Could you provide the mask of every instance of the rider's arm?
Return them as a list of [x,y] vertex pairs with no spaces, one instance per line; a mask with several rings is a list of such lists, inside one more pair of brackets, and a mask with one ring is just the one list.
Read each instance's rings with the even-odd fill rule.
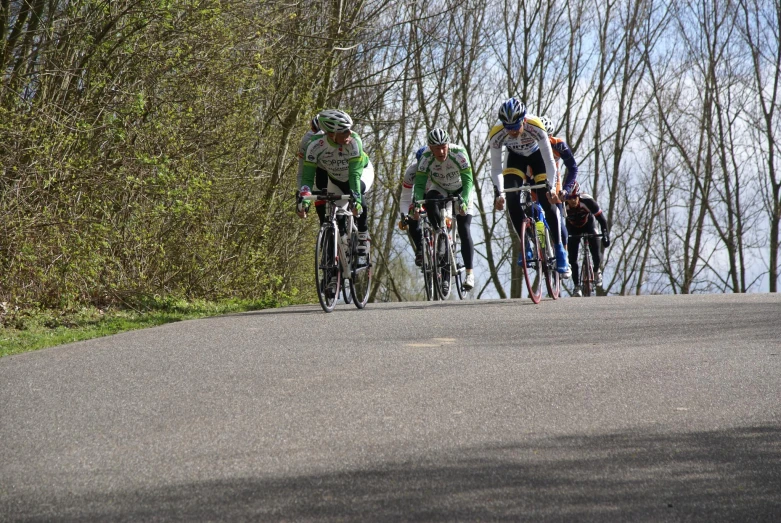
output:
[[581,195],[580,201],[585,205],[594,217],[598,222],[600,226],[601,232],[604,234],[608,232],[608,226],[607,221],[600,207],[596,201],[592,197],[585,195]]
[[304,186],[313,187],[315,178],[316,170],[316,163],[308,161],[304,161],[303,165],[301,181],[301,185],[298,187]]
[[303,173],[304,169],[305,157],[309,143],[311,142],[314,134],[312,131],[307,131],[303,137],[299,145],[298,154],[298,164],[297,183],[296,188],[300,188],[303,184]]
[[474,184],[473,175],[469,158],[465,150],[458,148],[460,149],[454,151],[455,153],[453,157],[458,166],[462,185],[461,196],[464,203],[469,203]]
[[368,158],[363,150],[362,142],[359,136],[353,132],[352,135],[353,142],[355,143],[358,155],[349,159],[349,186],[352,193],[355,198],[357,203],[362,203],[361,186],[361,178],[364,168],[368,162]]
[[578,168],[575,158],[568,144],[563,140],[558,139],[553,145],[566,167],[567,173],[562,185],[562,190],[568,195],[570,194],[573,186],[577,178]]
[[299,187],[304,186],[313,187],[315,179],[317,164],[316,156],[314,151],[317,140],[311,140],[308,145],[303,159],[301,170],[301,177]]
[[400,203],[400,211],[402,215],[407,213],[411,204],[413,188],[414,186],[417,169],[417,163],[413,163],[407,168],[402,181],[402,189]]
[[503,141],[502,137],[506,133],[502,133],[503,129],[502,125],[496,125],[489,131],[489,142],[491,165],[491,175],[495,190],[500,194],[504,191],[504,182],[502,174],[503,155],[502,151]]
[[414,201],[423,199],[425,195],[425,190],[428,179],[428,173],[420,170],[416,172],[414,188],[413,187]]

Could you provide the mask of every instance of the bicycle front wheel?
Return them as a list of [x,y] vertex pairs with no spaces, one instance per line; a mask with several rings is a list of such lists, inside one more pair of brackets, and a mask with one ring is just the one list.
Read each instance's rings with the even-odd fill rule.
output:
[[542,253],[533,223],[528,218],[522,222],[520,235],[523,261],[522,267],[525,281],[529,296],[535,304],[540,303],[542,292],[542,282],[543,278],[542,269]]
[[349,304],[353,302],[352,284],[349,285],[345,283],[343,283],[342,288],[342,294],[344,302],[344,303]]
[[338,264],[335,228],[331,226],[325,226],[320,229],[317,237],[315,259],[315,277],[316,287],[320,304],[325,312],[331,312],[335,307],[340,290],[341,274]]
[[436,295],[434,285],[434,266],[433,247],[430,236],[426,235],[423,239],[423,243],[422,247],[423,251],[423,257],[422,270],[424,278],[424,284],[426,297],[427,301],[432,301],[436,299]]
[[352,235],[350,287],[355,306],[360,309],[363,309],[368,301],[370,291],[372,271],[371,270],[371,251],[368,245],[365,253],[359,253],[357,250],[359,243],[357,237],[357,232]]
[[594,278],[593,267],[591,262],[590,249],[588,241],[584,241],[582,246],[583,250],[583,255],[581,272],[582,290],[584,298],[592,295]]
[[437,291],[441,299],[445,300],[449,298],[451,292],[453,271],[452,270],[452,254],[450,240],[446,232],[442,232],[437,234],[435,238],[435,270],[437,287]]
[[544,228],[545,242],[545,248],[542,250],[545,256],[543,265],[543,269],[548,295],[554,300],[558,299],[560,292],[560,275],[557,270],[557,265],[555,251],[551,240],[549,227],[546,224]]

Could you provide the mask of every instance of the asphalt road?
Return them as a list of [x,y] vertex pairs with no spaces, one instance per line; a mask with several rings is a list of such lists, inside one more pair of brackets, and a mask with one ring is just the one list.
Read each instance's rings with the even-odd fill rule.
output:
[[781,521],[781,294],[658,296],[547,300],[537,306],[526,300],[368,305],[364,312],[342,304],[330,315],[315,306],[289,308],[177,323],[0,359],[0,521],[318,521]]

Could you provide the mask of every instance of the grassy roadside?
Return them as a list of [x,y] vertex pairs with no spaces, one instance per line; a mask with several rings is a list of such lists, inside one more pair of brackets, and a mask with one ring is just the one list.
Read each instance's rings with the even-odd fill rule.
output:
[[26,352],[72,342],[85,340],[132,330],[146,328],[172,322],[231,313],[278,307],[287,304],[274,300],[209,302],[202,301],[190,302],[182,300],[153,300],[135,308],[107,308],[101,309],[93,307],[62,311],[42,310],[0,310],[0,357]]

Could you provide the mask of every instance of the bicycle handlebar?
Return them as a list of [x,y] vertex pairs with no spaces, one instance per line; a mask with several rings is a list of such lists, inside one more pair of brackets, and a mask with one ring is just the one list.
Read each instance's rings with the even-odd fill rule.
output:
[[531,190],[542,189],[549,189],[548,184],[537,184],[535,185],[523,185],[519,187],[507,188],[504,189],[504,192],[530,192]]
[[460,195],[453,195],[441,198],[431,198],[427,199],[415,200],[415,203],[423,204],[442,203],[454,202],[459,201],[459,202],[464,201]]
[[300,200],[319,201],[331,201],[348,200],[353,201],[355,200],[354,196],[349,194],[324,193],[313,193],[306,196],[299,196]]
[[579,239],[595,237],[593,238],[601,238],[603,237],[603,233],[597,233],[596,232],[592,233],[569,234],[570,239],[571,238],[575,238]]

